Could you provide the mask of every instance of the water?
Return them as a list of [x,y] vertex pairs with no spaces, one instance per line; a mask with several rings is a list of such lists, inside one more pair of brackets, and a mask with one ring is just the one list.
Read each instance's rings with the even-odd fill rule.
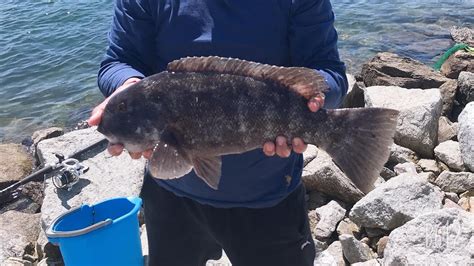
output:
[[[0,142],[18,142],[31,135],[34,130],[51,126],[71,127],[79,121],[87,118],[92,107],[103,99],[96,86],[96,76],[99,64],[106,47],[107,32],[111,22],[113,7],[113,0],[68,0],[58,1],[18,0],[13,1],[7,0],[0,5]],[[448,31],[451,26],[474,27],[474,0],[384,0],[332,0],[340,38],[339,45],[341,56],[348,66],[349,73],[358,73],[361,65],[379,51],[389,51],[412,57],[428,64],[432,64],[436,58],[453,44]]]

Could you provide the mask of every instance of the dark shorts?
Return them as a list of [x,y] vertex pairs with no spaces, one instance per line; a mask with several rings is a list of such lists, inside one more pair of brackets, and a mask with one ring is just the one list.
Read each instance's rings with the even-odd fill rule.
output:
[[208,259],[220,259],[223,248],[234,266],[279,266],[300,266],[312,265],[315,257],[315,248],[310,232],[306,208],[304,187],[301,185],[285,199],[274,207],[258,209],[246,208],[218,208],[198,203],[188,198],[179,197],[159,186],[148,174],[144,182],[141,196],[144,202],[145,216],[149,246],[149,265],[166,266],[198,266],[205,265]]

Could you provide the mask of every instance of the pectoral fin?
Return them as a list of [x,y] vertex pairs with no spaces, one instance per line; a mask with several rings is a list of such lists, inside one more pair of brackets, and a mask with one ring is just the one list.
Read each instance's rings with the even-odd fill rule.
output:
[[149,162],[149,170],[152,175],[156,178],[163,179],[171,179],[180,177],[188,173],[192,170],[192,166],[190,162],[183,156],[182,152],[178,151],[174,146],[160,142],[155,148],[152,157]]
[[221,173],[221,168],[222,162],[220,157],[209,157],[205,158],[201,157],[196,157],[192,159],[194,170],[199,177],[208,185],[212,188],[217,190],[220,181]]

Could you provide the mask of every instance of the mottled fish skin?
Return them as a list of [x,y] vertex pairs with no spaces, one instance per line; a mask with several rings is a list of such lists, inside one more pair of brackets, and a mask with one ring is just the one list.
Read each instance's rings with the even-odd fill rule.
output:
[[[165,71],[146,78],[111,98],[98,129],[112,141],[123,143],[129,151],[138,151],[153,147],[157,149],[150,163],[151,172],[158,178],[177,178],[194,169],[199,176],[212,187],[217,189],[220,176],[220,155],[240,153],[258,148],[266,141],[273,140],[279,135],[285,136],[290,140],[295,137],[301,137],[307,143],[313,144],[325,149],[360,189],[367,193],[372,187],[373,182],[388,156],[388,147],[392,144],[398,111],[378,108],[323,110],[313,113],[307,108],[307,98],[276,79],[260,80],[250,77],[225,73],[199,72],[171,72]],[[314,95],[322,92],[315,85]]]

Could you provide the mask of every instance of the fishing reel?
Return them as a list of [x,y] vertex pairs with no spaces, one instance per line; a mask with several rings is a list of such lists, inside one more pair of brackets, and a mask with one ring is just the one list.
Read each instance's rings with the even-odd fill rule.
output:
[[65,159],[63,155],[59,154],[54,154],[59,160],[59,162],[55,168],[60,170],[56,174],[52,176],[52,182],[54,186],[58,189],[64,189],[70,191],[75,184],[79,182],[80,176],[89,170],[89,168],[80,163],[77,159],[71,158]]

